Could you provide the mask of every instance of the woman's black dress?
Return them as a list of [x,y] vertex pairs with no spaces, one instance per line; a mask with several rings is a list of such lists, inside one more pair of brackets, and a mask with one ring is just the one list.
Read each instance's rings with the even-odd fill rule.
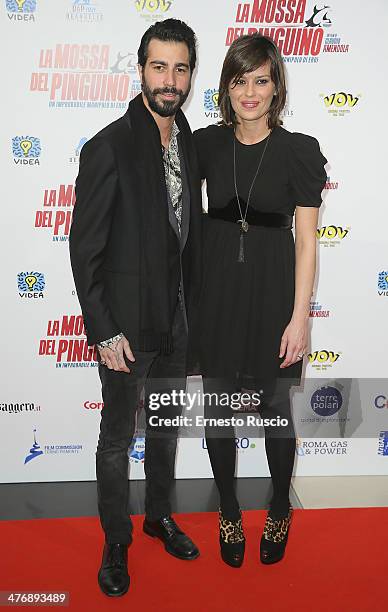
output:
[[[294,300],[294,286],[295,250],[292,230],[251,225],[244,238],[245,263],[238,262],[240,239],[240,227],[236,220],[241,216],[236,214],[235,223],[204,215],[204,263],[199,322],[196,345],[201,373],[207,377],[228,379],[248,388],[255,388],[258,381],[288,377],[298,384],[301,375],[302,361],[280,370],[279,350],[282,335],[292,315]],[[298,133],[291,133],[278,126],[272,131],[258,176],[253,187],[250,202],[250,208],[266,213],[281,213],[293,216],[296,206],[319,207],[321,203],[321,192],[327,179],[324,167],[326,161],[315,138]],[[211,125],[194,133],[202,178],[207,180],[208,209],[225,208],[235,197],[233,170],[233,128]],[[250,186],[267,139],[253,145],[245,145],[236,140],[236,174],[239,197],[243,200],[242,208],[244,212]]]

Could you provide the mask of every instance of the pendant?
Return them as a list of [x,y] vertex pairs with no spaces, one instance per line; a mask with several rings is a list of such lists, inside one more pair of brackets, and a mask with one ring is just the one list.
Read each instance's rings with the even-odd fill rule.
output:
[[245,232],[245,233],[248,232],[249,228],[249,225],[247,221],[239,218],[238,223],[241,223],[241,230]]
[[245,235],[243,230],[240,231],[239,248],[239,252],[237,262],[240,263],[244,263],[245,261],[244,245]]

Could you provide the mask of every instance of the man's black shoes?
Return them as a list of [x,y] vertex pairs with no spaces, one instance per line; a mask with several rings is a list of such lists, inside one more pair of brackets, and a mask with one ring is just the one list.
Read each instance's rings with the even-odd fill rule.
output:
[[127,567],[128,557],[128,544],[109,544],[105,543],[103,554],[102,563],[98,575],[98,582],[103,593],[109,596],[122,596],[128,591],[130,580]]
[[166,551],[172,555],[180,559],[187,560],[196,559],[200,554],[198,549],[189,537],[185,534],[181,530],[170,516],[166,516],[156,521],[150,521],[145,518],[143,525],[143,531],[150,536],[159,538],[164,543]]

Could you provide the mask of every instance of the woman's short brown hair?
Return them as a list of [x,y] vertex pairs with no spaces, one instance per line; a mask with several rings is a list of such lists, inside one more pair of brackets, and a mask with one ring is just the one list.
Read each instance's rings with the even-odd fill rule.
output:
[[275,94],[268,112],[268,127],[271,129],[282,124],[280,114],[286,104],[286,88],[284,64],[279,51],[276,45],[271,38],[256,33],[252,35],[244,35],[234,41],[227,52],[223,65],[220,80],[218,101],[223,125],[231,125],[236,126],[237,120],[231,104],[228,89],[231,83],[235,84],[244,74],[254,71],[269,60],[271,78],[275,85]]

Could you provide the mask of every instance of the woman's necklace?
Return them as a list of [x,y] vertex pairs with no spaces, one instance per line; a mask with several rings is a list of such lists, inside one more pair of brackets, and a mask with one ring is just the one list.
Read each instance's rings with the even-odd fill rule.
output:
[[237,188],[236,167],[236,135],[234,131],[233,148],[234,174],[234,184],[236,196],[240,217],[237,222],[240,226],[240,237],[239,252],[237,261],[240,263],[245,263],[244,244],[244,238],[249,229],[249,225],[246,219],[250,201],[252,190],[260,169],[270,138],[272,132],[269,133],[254,176],[248,193],[247,203],[246,203],[244,215],[243,215]]

